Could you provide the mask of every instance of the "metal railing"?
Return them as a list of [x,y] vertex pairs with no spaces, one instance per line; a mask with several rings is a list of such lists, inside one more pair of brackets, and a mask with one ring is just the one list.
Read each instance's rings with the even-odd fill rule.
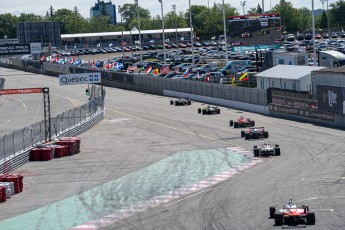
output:
[[[52,137],[56,137],[69,130],[74,127],[78,126],[83,123],[91,119],[104,111],[104,97],[102,97],[101,87],[93,85],[91,89],[91,96],[89,102],[82,105],[82,106],[74,108],[62,113],[55,117],[51,118],[51,125]],[[41,121],[36,123],[23,128],[23,129],[13,131],[13,132],[0,137],[0,161],[5,159],[27,149],[28,149],[37,144],[45,142],[45,121]]]

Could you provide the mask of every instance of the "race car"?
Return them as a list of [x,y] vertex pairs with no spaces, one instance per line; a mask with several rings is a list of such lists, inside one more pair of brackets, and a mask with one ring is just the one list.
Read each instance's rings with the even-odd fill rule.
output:
[[315,213],[309,211],[309,207],[303,205],[299,207],[293,203],[292,199],[291,198],[286,207],[284,205],[282,209],[275,210],[277,209],[271,205],[270,210],[270,218],[274,218],[275,222],[275,226],[290,225],[288,226],[309,225],[315,225]]
[[208,106],[202,109],[200,108],[198,108],[198,113],[203,115],[220,114],[220,108],[219,108],[216,106],[212,106],[208,105]]
[[187,105],[191,105],[191,100],[188,98],[177,98],[179,99],[171,100],[170,101],[170,105],[180,106]]
[[243,129],[241,132],[241,137],[244,137],[245,139],[246,140],[262,138],[268,138],[268,131],[266,131],[264,127],[250,127],[249,129],[244,131]]
[[254,157],[265,156],[279,156],[280,154],[280,148],[278,144],[275,144],[274,147],[269,144],[266,142],[261,145],[257,146],[258,145],[254,145],[253,150]]
[[250,118],[244,118],[244,116],[239,116],[241,117],[237,119],[237,121],[230,120],[229,122],[230,126],[234,126],[234,128],[245,127],[254,127],[255,125],[255,121]]

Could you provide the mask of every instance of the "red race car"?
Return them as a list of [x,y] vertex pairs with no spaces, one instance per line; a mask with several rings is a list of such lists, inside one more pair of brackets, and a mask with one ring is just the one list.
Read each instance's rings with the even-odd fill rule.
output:
[[243,116],[239,116],[241,117],[237,119],[237,121],[230,120],[229,122],[230,126],[234,126],[234,128],[245,127],[254,127],[255,125],[255,121],[250,118],[246,118]]
[[244,131],[243,129],[241,132],[241,137],[244,137],[246,141],[247,140],[254,139],[264,138],[268,138],[268,131],[266,131],[264,127],[252,127],[247,130]]
[[303,205],[299,207],[293,203],[292,199],[291,198],[286,207],[284,205],[282,209],[275,210],[277,209],[274,207],[270,207],[270,218],[274,218],[275,222],[275,226],[290,225],[288,226],[309,225],[315,225],[315,213],[309,211],[309,207]]

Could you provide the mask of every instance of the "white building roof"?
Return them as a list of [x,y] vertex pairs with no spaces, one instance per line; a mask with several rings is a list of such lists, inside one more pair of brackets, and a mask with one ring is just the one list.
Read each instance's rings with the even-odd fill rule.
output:
[[[116,36],[120,36],[122,35],[122,31],[117,31],[115,32],[110,32],[90,33],[70,34],[62,34],[61,37],[62,39],[67,38],[72,38],[91,37],[97,37]],[[143,34],[162,34],[163,32],[162,28],[157,30],[141,30],[140,33]],[[138,34],[139,34],[139,31],[134,29],[134,31],[132,28],[132,31],[123,31],[123,32],[124,35],[128,35],[133,34],[131,35]],[[189,28],[177,28],[177,33],[184,32],[190,32],[191,29]],[[176,29],[164,29],[164,32],[167,33],[175,33],[176,31]]]
[[282,79],[286,79],[297,80],[303,77],[308,75],[313,71],[314,71],[326,68],[325,67],[313,66],[309,66],[289,65],[278,65],[259,73],[254,76],[258,77],[271,78]]

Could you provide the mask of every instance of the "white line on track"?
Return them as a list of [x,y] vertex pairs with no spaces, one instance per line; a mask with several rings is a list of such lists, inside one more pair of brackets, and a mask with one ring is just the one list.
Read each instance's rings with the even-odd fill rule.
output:
[[3,125],[7,124],[11,121],[9,120],[6,121],[1,124],[0,125],[0,126]]
[[22,106],[23,104],[24,110],[25,111],[27,111],[27,108],[24,102],[21,100],[17,98],[11,96],[7,96],[20,102],[21,102]]

